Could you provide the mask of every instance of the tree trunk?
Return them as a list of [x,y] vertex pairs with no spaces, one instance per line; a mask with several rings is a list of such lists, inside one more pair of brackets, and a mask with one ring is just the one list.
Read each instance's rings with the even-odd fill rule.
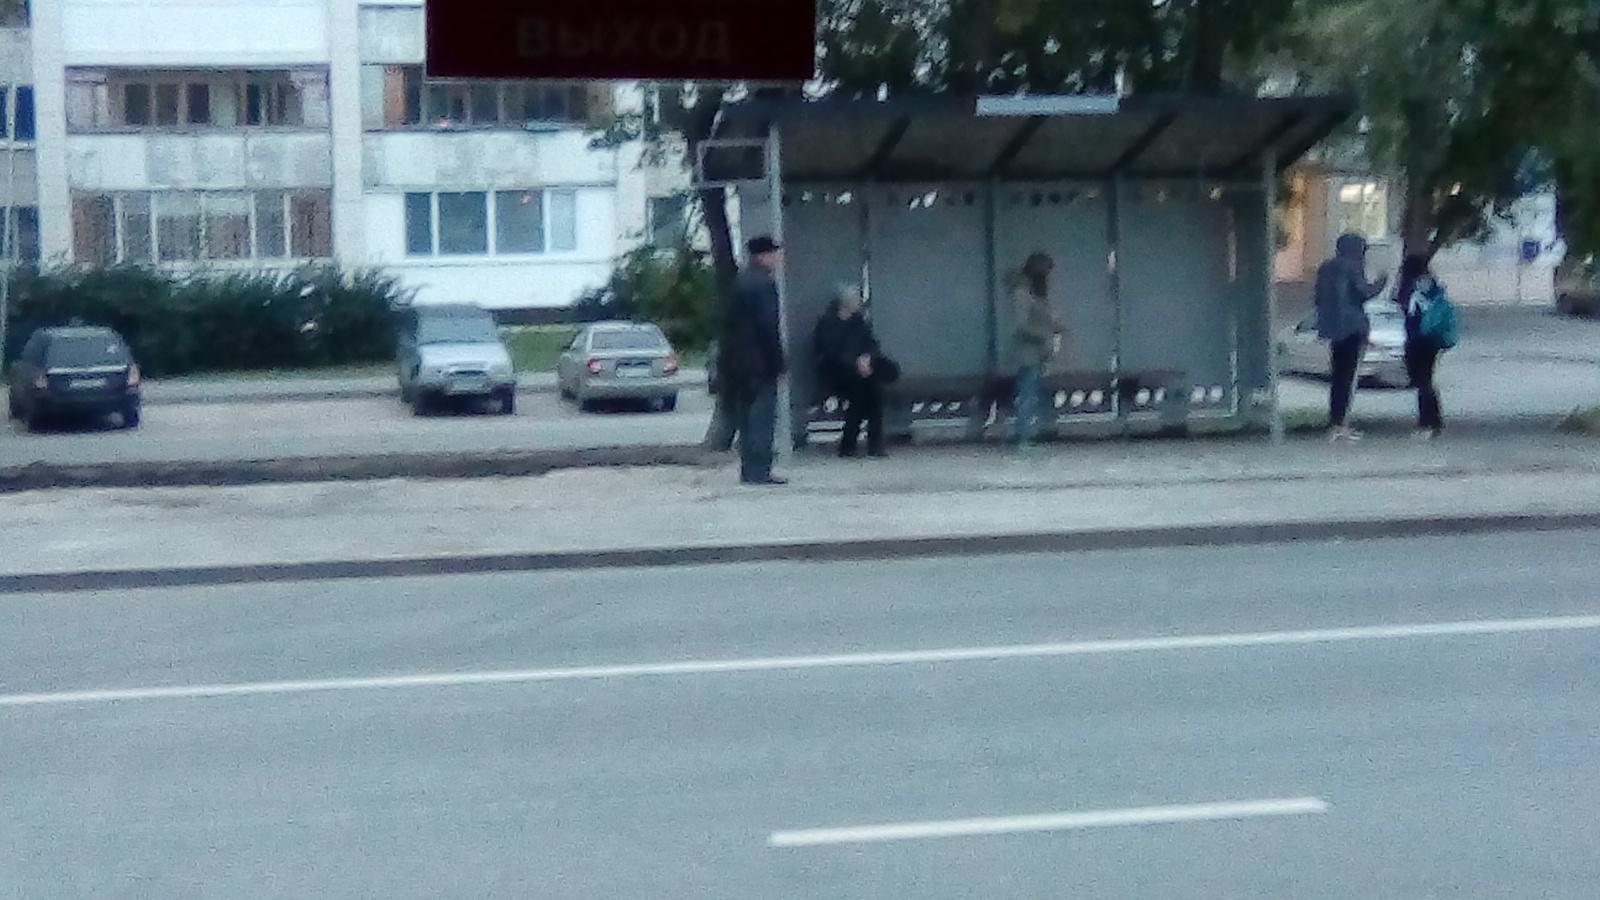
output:
[[[701,206],[710,244],[713,267],[720,291],[725,293],[730,289],[737,274],[737,264],[732,241],[726,203],[726,191],[721,187],[697,188],[697,198]],[[690,159],[698,159],[702,146],[711,138],[725,95],[725,88],[718,86],[702,86],[685,127],[684,134]]]
[[1185,76],[1187,91],[1198,94],[1215,95],[1221,92],[1224,84],[1223,75],[1228,42],[1225,33],[1224,13],[1218,9],[1219,0],[1194,0],[1190,12],[1192,18],[1191,41],[1191,53]]
[[1432,192],[1417,178],[1408,177],[1405,184],[1401,225],[1402,251],[1405,257],[1420,255],[1430,260],[1437,251],[1434,240]]

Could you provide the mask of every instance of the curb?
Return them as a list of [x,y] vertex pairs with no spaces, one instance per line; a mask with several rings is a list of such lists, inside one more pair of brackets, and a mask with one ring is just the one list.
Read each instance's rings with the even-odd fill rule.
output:
[[579,570],[622,567],[639,568],[786,562],[852,562],[941,557],[971,557],[1020,554],[1061,554],[1099,551],[1456,536],[1502,533],[1556,532],[1600,529],[1599,513],[1466,516],[1437,519],[1380,519],[1169,527],[986,536],[827,541],[716,546],[462,556],[418,557],[395,559],[0,575],[0,594],[12,594],[216,586],[244,584]]
[[200,462],[183,461],[62,465],[39,463],[0,469],[0,494],[58,488],[104,488],[238,486],[284,483],[405,478],[439,479],[536,476],[563,469],[594,467],[678,466],[707,466],[723,458],[697,445],[666,445],[565,450],[503,451],[484,453],[446,452]]

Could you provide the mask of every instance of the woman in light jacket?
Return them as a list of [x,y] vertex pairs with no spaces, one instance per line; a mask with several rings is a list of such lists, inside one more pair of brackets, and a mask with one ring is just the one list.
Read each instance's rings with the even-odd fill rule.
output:
[[1040,251],[1029,256],[1015,280],[1011,296],[1013,308],[1012,356],[1016,366],[1016,382],[1013,408],[1015,419],[1013,442],[1019,449],[1032,446],[1038,434],[1043,374],[1060,349],[1064,328],[1053,310],[1048,287],[1054,264],[1050,256]]

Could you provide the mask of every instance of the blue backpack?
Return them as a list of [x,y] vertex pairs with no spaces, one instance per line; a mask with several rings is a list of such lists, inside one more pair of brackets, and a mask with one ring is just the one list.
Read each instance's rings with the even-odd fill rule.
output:
[[1458,312],[1456,307],[1448,298],[1443,288],[1437,286],[1422,298],[1418,331],[1421,336],[1434,342],[1442,349],[1450,349],[1456,346],[1458,337]]

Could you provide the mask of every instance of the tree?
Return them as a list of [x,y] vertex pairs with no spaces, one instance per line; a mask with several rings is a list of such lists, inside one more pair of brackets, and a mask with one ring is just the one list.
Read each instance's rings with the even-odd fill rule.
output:
[[1530,159],[1540,151],[1559,160],[1554,170],[1568,169],[1569,179],[1586,166],[1585,159],[1550,149],[1574,146],[1577,133],[1594,133],[1593,91],[1578,76],[1598,31],[1593,0],[1300,0],[1297,21],[1285,46],[1289,64],[1300,71],[1305,87],[1352,90],[1361,100],[1363,139],[1370,159],[1405,179],[1401,232],[1406,253],[1430,257],[1446,244],[1483,234],[1489,213],[1503,212],[1527,190]]
[[1250,70],[1239,61],[1251,59],[1289,20],[1294,0],[883,0],[822,0],[820,68],[824,80],[837,90],[863,96],[927,92],[1105,92],[1123,83],[1130,90],[1216,93],[1235,87],[1250,87]]

